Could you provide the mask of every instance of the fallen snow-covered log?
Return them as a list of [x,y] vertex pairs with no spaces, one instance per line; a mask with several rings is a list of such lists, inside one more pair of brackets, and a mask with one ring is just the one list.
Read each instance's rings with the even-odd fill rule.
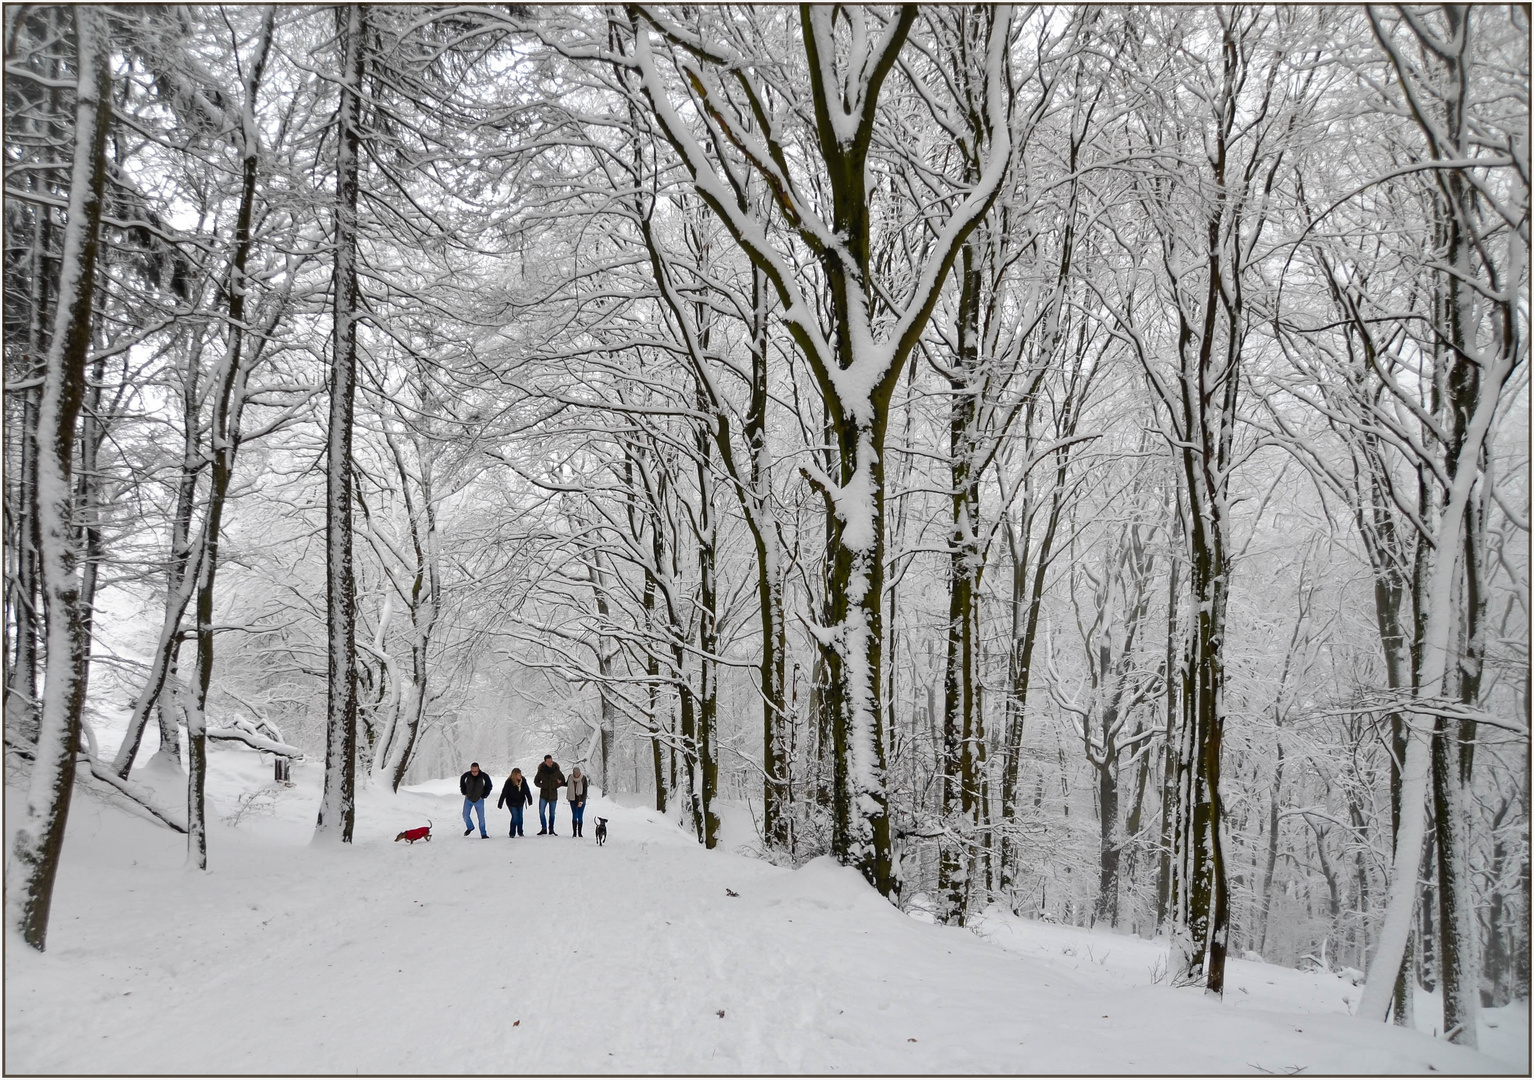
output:
[[[109,763],[99,762],[84,752],[77,754],[77,768],[75,777],[78,782],[93,783],[127,799],[132,805],[146,812],[156,820],[177,832],[185,834],[187,830],[184,819],[178,818],[174,811],[155,805],[151,792],[142,785],[118,777],[112,770]],[[11,745],[6,751],[28,761],[35,761],[35,752],[29,747]]]
[[79,761],[88,768],[88,772],[80,775],[108,787],[148,813],[174,831],[184,834],[188,831],[183,820],[178,820],[172,811],[155,806],[147,789],[131,781],[121,779],[112,770],[108,764],[89,759],[82,755]]
[[220,727],[210,727],[206,729],[206,739],[239,742],[258,750],[294,760],[303,760],[304,752],[299,748],[271,738],[263,734],[247,721],[236,720],[230,726]]

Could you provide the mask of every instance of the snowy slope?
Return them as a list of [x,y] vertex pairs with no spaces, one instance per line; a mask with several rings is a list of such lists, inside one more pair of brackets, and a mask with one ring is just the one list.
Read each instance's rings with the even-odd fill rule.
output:
[[[492,840],[462,837],[455,778],[425,784],[400,796],[364,791],[356,844],[341,850],[308,847],[319,792],[319,763],[296,766],[297,786],[256,802],[237,824],[211,828],[209,873],[185,872],[181,838],[86,796],[75,802],[46,955],[11,942],[6,952],[5,1071],[9,1073],[507,1073],[550,1075],[589,1072],[1287,1072],[1527,1072],[1527,1008],[1495,1011],[1488,1047],[1502,1047],[1505,1061],[1346,1015],[1341,980],[1246,962],[1234,965],[1225,1002],[1151,983],[1159,949],[1154,943],[990,915],[975,932],[922,924],[885,905],[853,872],[822,859],[793,872],[721,850],[708,854],[655,812],[594,799],[586,839],[572,839],[562,805],[559,837],[506,838],[504,812],[495,813]],[[213,754],[217,815],[226,816],[267,781],[253,753],[222,749]],[[431,818],[437,826],[432,843],[392,843],[395,833]],[[591,837],[597,814],[611,819],[612,840],[600,850]]]

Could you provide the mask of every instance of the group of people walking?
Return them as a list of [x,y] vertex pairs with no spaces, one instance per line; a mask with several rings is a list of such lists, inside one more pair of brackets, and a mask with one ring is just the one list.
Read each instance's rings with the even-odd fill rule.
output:
[[[539,790],[539,835],[555,835],[555,819],[561,786],[566,788],[566,798],[570,806],[574,837],[583,837],[583,819],[588,790],[588,781],[579,768],[574,768],[568,780],[550,754],[545,756],[535,773],[532,786]],[[460,779],[460,790],[464,797],[463,816],[466,837],[473,833],[475,824],[471,814],[476,814],[481,838],[487,838],[484,803],[494,788],[493,779],[474,762]],[[525,808],[533,803],[531,790],[520,768],[514,768],[502,787],[496,808],[507,807],[511,815],[509,837],[524,836],[523,817]]]

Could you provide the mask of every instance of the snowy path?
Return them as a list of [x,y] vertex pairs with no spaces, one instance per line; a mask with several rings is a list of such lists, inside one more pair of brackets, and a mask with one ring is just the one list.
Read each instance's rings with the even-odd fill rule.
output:
[[[5,1070],[10,1073],[509,1073],[545,1075],[591,1072],[1283,1072],[1518,1072],[1518,1068],[1420,1035],[1332,1015],[1268,1011],[1256,978],[1247,1001],[1221,1003],[1165,986],[1134,985],[1093,962],[1077,963],[1015,921],[991,930],[997,940],[914,921],[884,904],[849,871],[821,861],[793,873],[726,852],[706,853],[657,814],[595,802],[586,839],[544,836],[508,841],[501,812],[491,840],[461,837],[455,793],[367,797],[356,845],[323,852],[306,845],[316,795],[307,775],[272,816],[213,830],[209,874],[183,872],[180,839],[82,798],[75,805],[47,954],[7,949]],[[431,844],[391,844],[394,832],[430,816],[438,828]],[[1137,968],[1150,942],[1108,937]],[[612,840],[601,850],[590,837],[598,812],[612,819]]]

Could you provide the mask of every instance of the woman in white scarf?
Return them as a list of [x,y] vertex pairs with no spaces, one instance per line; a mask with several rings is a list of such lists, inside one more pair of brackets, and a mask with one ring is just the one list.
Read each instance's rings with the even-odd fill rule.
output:
[[567,783],[567,796],[570,806],[573,823],[573,837],[583,837],[583,816],[587,797],[588,781],[579,768],[574,768]]

